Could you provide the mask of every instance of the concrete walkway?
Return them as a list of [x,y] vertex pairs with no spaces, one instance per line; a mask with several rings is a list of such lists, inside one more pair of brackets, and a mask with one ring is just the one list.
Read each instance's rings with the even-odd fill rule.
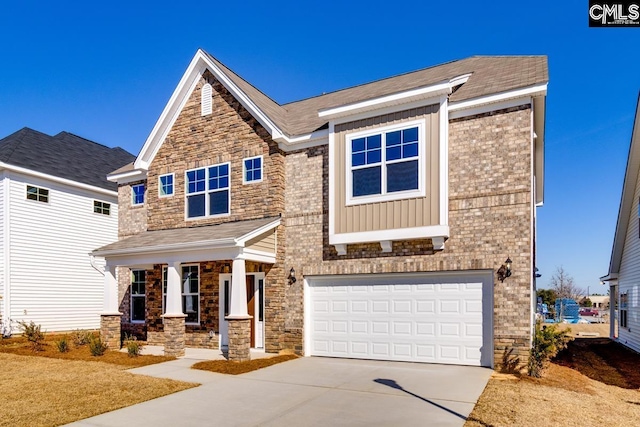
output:
[[418,425],[449,426],[462,426],[477,401],[493,371],[486,368],[310,357],[302,358],[238,376],[231,376],[189,369],[202,355],[188,353],[185,358],[131,370],[133,373],[200,383],[201,386],[77,422],[69,425],[86,427],[131,425],[142,426],[324,426],[414,426]]

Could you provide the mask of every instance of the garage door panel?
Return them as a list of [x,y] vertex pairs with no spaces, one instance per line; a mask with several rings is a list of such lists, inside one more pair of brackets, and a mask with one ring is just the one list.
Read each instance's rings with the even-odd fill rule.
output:
[[[355,284],[334,283],[324,280],[316,284],[309,279],[310,317],[310,355],[371,359],[476,365],[487,364],[489,357],[480,350],[492,351],[490,342],[488,346],[482,345],[488,336],[483,312],[492,313],[491,308],[483,307],[483,290],[493,290],[487,277],[484,284],[482,280],[450,280],[439,283],[427,278],[424,282],[399,280],[394,284],[371,284],[356,276]],[[484,303],[492,300],[490,296]]]

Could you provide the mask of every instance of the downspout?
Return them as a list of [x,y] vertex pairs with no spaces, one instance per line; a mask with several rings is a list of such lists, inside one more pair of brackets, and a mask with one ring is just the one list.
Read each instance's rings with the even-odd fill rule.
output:
[[95,258],[93,255],[89,254],[90,260],[90,265],[103,276],[105,275],[104,270],[99,268],[95,263]]

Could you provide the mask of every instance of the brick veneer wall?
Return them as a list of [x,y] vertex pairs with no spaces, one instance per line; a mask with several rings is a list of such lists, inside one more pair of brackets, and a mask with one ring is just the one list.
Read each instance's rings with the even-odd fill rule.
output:
[[118,237],[121,239],[147,230],[147,200],[149,196],[148,188],[146,189],[145,200],[145,204],[132,206],[132,186],[137,184],[146,183],[145,179],[139,181],[118,185]]
[[[149,230],[178,228],[280,215],[284,207],[284,156],[268,133],[232,95],[207,71],[195,88],[149,168],[147,202],[148,215],[147,222]],[[231,161],[231,201],[230,216],[185,221],[185,172],[190,169],[218,164]],[[257,183],[243,184],[243,158],[263,155],[263,181]],[[201,87],[207,82],[213,87],[213,114],[200,116]],[[167,173],[174,173],[174,197],[158,198],[158,176]]]
[[[286,211],[285,220],[287,244],[284,265],[295,267],[299,278],[303,275],[319,275],[476,270],[496,270],[508,255],[513,259],[513,275],[503,283],[496,281],[494,285],[494,358],[496,365],[500,363],[504,350],[510,347],[525,361],[530,341],[532,261],[532,235],[531,116],[529,107],[516,107],[506,110],[452,120],[449,125],[449,214],[450,236],[443,251],[433,251],[431,240],[393,242],[392,253],[382,253],[379,244],[348,245],[346,256],[338,256],[334,248],[328,244],[328,146],[323,146],[287,154],[286,165]],[[288,334],[301,342],[303,330],[302,279],[288,289],[286,323],[290,326]]]

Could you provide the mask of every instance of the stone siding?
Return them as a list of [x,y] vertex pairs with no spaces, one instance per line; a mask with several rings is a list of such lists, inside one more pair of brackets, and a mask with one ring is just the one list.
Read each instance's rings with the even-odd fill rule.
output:
[[[332,275],[409,272],[435,272],[477,270],[491,270],[495,272],[509,255],[513,261],[513,275],[502,283],[494,279],[494,359],[497,366],[506,347],[514,347],[514,353],[525,359],[529,350],[532,276],[532,225],[531,116],[529,107],[516,108],[453,120],[449,123],[449,216],[450,236],[443,251],[434,251],[430,239],[393,242],[392,253],[382,253],[379,243],[348,245],[346,256],[340,256],[328,242],[328,146],[322,146],[288,154],[286,166],[286,214],[284,220],[287,240],[285,266],[295,268],[299,279],[304,275]],[[298,280],[288,291],[286,319],[292,340],[301,340],[303,319],[302,280]]]
[[[279,215],[284,209],[284,156],[268,133],[210,73],[206,72],[194,90],[150,166],[148,172],[148,189],[147,194],[148,230],[168,229],[259,218]],[[190,169],[209,166],[230,161],[230,189],[231,195],[230,216],[185,220],[185,172]],[[263,177],[262,182],[243,184],[243,158],[263,155]],[[200,110],[201,87],[208,81],[213,87],[213,114],[201,117]],[[158,198],[158,176],[174,172],[174,196]]]
[[121,347],[121,320],[120,315],[101,315],[101,322],[100,335],[102,340],[110,350],[119,350]]
[[177,357],[184,356],[185,352],[185,316],[168,316],[164,318],[164,333],[165,337],[164,346],[164,354],[167,356],[172,356]]
[[231,361],[245,361],[250,360],[250,322],[254,319],[228,319],[229,331],[229,344],[228,359]]
[[138,184],[147,182],[144,180],[118,185],[118,238],[121,239],[134,235],[147,230],[147,204],[149,196],[148,188],[146,188],[145,197],[145,203],[141,205],[132,206],[132,186]]

